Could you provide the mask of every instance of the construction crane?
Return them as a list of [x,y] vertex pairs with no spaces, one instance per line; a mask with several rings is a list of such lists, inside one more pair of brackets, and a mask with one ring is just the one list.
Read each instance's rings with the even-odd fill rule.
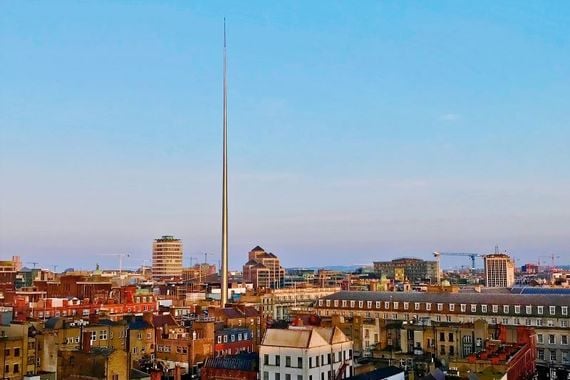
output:
[[444,255],[447,256],[456,256],[469,257],[471,260],[471,270],[475,270],[476,267],[475,262],[476,257],[481,257],[485,256],[483,254],[475,253],[469,253],[447,252],[442,252],[435,251],[433,254],[439,265],[440,256]]
[[555,260],[560,258],[560,256],[556,256],[553,254],[549,255],[543,255],[538,257],[538,266],[542,265],[540,259],[542,258],[546,258],[551,259],[551,268],[554,269],[555,267]]
[[35,269],[37,264],[40,264],[37,262],[26,262],[26,264],[32,264],[34,269]]

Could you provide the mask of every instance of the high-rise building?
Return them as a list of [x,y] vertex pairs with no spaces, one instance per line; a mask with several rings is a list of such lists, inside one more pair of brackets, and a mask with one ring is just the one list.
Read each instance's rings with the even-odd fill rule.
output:
[[249,259],[243,267],[243,276],[245,281],[253,283],[254,288],[279,288],[283,286],[285,274],[284,268],[280,265],[280,261],[278,257],[272,253],[268,253],[262,248],[257,246],[249,252],[248,257]]
[[495,253],[495,254],[484,255],[484,263],[486,286],[496,288],[504,288],[513,286],[515,282],[515,264],[513,259],[509,255],[501,253]]
[[154,240],[153,246],[152,275],[154,279],[162,279],[175,277],[179,277],[182,275],[183,263],[183,248],[181,240],[169,235],[165,235],[160,238]]

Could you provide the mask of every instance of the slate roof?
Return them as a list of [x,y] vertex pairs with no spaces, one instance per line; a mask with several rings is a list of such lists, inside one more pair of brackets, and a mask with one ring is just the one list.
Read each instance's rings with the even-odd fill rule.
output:
[[252,371],[257,372],[258,360],[257,353],[242,353],[242,354],[230,356],[225,356],[214,358],[208,358],[203,366],[206,368],[210,368],[229,369],[245,371]]
[[378,380],[385,379],[400,373],[404,372],[404,370],[400,368],[393,366],[388,366],[390,367],[381,368],[362,374],[350,377],[347,379],[354,380]]
[[136,318],[130,322],[129,325],[129,329],[136,330],[141,330],[146,329],[154,327],[146,321],[142,319],[138,318]]
[[430,302],[453,303],[475,303],[505,305],[537,305],[560,306],[568,306],[568,296],[559,294],[542,295],[526,294],[476,293],[436,293],[414,292],[382,292],[360,291],[341,291],[324,297],[321,299],[340,300],[371,301],[391,301],[414,302]]

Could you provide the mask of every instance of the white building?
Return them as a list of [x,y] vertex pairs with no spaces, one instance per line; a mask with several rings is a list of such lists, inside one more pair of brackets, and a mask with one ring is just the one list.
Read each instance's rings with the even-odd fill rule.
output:
[[495,288],[496,287],[504,288],[513,286],[515,282],[515,274],[514,276],[515,265],[514,260],[506,254],[497,253],[484,256],[484,262],[486,286]]
[[352,356],[353,342],[337,327],[327,328],[302,326],[304,327],[290,327],[286,329],[267,329],[260,348],[260,380],[325,380],[350,377],[353,373],[353,363]]

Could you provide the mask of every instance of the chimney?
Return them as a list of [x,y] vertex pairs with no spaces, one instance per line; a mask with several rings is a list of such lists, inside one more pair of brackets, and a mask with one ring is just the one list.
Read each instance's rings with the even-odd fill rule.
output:
[[174,380],[181,380],[182,373],[181,368],[177,364],[174,369]]
[[91,332],[89,331],[83,331],[82,336],[82,351],[86,353],[89,353],[91,350]]

